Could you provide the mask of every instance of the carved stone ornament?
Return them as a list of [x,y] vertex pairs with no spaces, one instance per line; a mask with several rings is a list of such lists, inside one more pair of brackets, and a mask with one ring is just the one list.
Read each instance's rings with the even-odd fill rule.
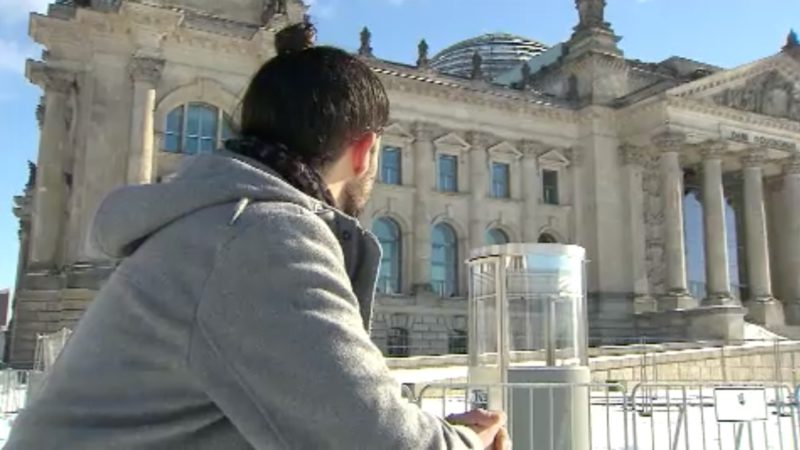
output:
[[766,160],[767,153],[765,149],[758,147],[756,147],[751,149],[742,157],[741,161],[744,167],[754,167],[761,168]]
[[486,149],[498,140],[490,134],[477,131],[472,131],[467,134],[467,140],[474,148],[481,149]]
[[39,127],[43,127],[46,111],[45,100],[44,96],[42,96],[37,106],[36,111],[36,117]]
[[165,61],[161,59],[146,57],[137,57],[132,59],[129,68],[131,78],[135,81],[143,81],[155,84],[160,80],[165,63]]
[[721,159],[725,154],[728,150],[728,146],[727,142],[723,141],[711,141],[700,144],[701,153],[704,159]]
[[44,89],[46,93],[50,93],[54,92],[58,93],[67,94],[75,85],[75,78],[74,74],[66,70],[57,68],[49,67],[41,63],[35,63],[29,70],[29,77],[31,81]]
[[622,144],[619,148],[621,159],[625,165],[629,165],[644,166],[649,158],[649,154],[646,148],[630,144]]
[[438,135],[440,130],[439,130],[433,125],[428,123],[422,122],[417,122],[413,128],[413,133],[415,136],[417,141],[431,142]]
[[686,144],[687,138],[684,133],[672,131],[667,131],[657,135],[652,138],[652,142],[661,152],[681,152],[684,148]]
[[528,155],[537,156],[546,146],[541,142],[533,140],[526,139],[519,142],[518,146],[524,154]]
[[783,164],[784,174],[789,175],[800,175],[800,154],[795,153],[786,159]]
[[777,70],[772,70],[747,81],[743,87],[734,89],[728,89],[714,96],[713,100],[716,104],[744,111],[763,115],[800,121],[800,92],[795,85]]

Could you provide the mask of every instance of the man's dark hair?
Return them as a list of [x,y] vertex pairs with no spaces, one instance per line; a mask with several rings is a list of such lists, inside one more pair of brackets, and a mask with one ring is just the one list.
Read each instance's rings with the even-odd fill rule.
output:
[[241,106],[240,140],[229,147],[232,151],[257,159],[280,174],[285,180],[307,194],[332,204],[332,200],[318,172],[339,157],[349,142],[370,131],[379,133],[389,120],[389,100],[380,79],[364,62],[342,50],[333,47],[313,46],[315,30],[312,24],[306,22],[287,27],[276,35],[277,56],[264,64],[254,77],[246,92]]

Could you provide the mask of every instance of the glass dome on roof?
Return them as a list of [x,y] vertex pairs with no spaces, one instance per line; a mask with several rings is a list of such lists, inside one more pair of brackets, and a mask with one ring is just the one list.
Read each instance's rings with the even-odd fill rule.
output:
[[472,59],[476,50],[483,58],[482,70],[485,76],[492,79],[516,67],[521,63],[530,59],[548,49],[546,45],[530,39],[505,33],[494,33],[483,35],[460,42],[443,50],[431,59],[430,65],[434,70],[451,75],[462,77],[470,77],[472,70]]

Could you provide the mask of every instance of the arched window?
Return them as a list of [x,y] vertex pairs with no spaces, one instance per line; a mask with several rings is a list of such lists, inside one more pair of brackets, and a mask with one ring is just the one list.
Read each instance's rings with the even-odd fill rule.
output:
[[396,328],[390,328],[387,338],[387,355],[390,357],[409,357],[409,332],[404,328]]
[[505,232],[497,228],[493,228],[486,231],[485,240],[487,245],[502,245],[507,244],[511,241],[508,236]]
[[233,135],[230,117],[220,109],[212,105],[198,102],[191,102],[178,107],[171,111],[167,116],[162,148],[164,152],[191,154],[211,153],[222,145],[222,143]]
[[443,297],[454,297],[457,293],[458,267],[457,237],[453,228],[446,224],[437,224],[433,229],[431,239],[431,260],[430,274],[431,284],[434,291]]
[[551,234],[547,233],[542,233],[538,239],[538,243],[545,244],[557,244],[558,240]]
[[386,294],[396,294],[401,292],[401,269],[402,253],[400,228],[394,220],[387,218],[380,218],[373,223],[373,231],[380,243],[382,250],[382,256],[377,288],[378,292]]
[[467,346],[467,333],[462,330],[451,330],[449,337],[449,354],[467,354],[468,347]]

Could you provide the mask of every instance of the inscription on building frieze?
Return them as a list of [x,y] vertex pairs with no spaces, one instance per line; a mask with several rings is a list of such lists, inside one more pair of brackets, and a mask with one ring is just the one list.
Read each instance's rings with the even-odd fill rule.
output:
[[799,147],[797,142],[790,140],[739,129],[725,127],[721,127],[721,132],[722,138],[731,141],[767,148],[786,151],[798,151]]

